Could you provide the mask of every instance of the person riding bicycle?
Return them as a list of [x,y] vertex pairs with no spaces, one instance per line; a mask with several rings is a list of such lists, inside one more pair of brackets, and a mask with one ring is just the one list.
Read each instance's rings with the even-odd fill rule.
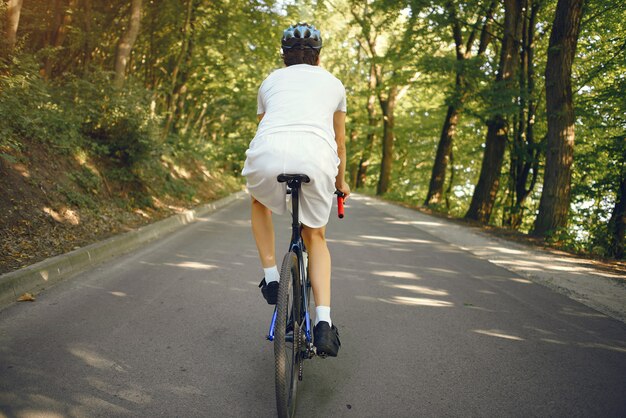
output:
[[312,24],[300,23],[289,26],[282,34],[282,55],[285,67],[274,71],[262,82],[258,94],[258,129],[246,152],[246,159],[242,173],[247,178],[247,186],[252,198],[252,229],[265,275],[259,286],[268,304],[276,304],[279,278],[275,257],[275,243],[272,213],[283,214],[286,210],[286,184],[277,182],[277,176],[283,173],[308,175],[311,181],[302,185],[300,197],[300,218],[302,225],[302,234],[309,257],[308,269],[316,306],[314,342],[318,353],[336,357],[340,344],[337,329],[330,318],[331,260],[325,237],[325,227],[329,220],[335,188],[349,197],[350,189],[345,181],[346,153],[345,142],[346,94],[342,82],[319,66],[322,43],[320,32]]

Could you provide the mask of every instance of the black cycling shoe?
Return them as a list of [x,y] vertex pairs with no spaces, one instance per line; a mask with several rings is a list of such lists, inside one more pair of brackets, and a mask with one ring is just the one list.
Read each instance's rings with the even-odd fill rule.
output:
[[314,345],[316,348],[316,353],[321,357],[331,356],[336,358],[339,348],[341,345],[337,328],[333,324],[332,328],[326,321],[320,321],[314,328]]
[[271,305],[276,305],[277,301],[279,286],[279,281],[273,281],[267,284],[264,277],[258,287],[261,288],[261,292],[267,303]]

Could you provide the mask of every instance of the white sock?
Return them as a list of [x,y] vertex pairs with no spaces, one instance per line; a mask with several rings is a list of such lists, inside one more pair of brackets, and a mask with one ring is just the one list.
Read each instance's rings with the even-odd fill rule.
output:
[[265,280],[267,284],[274,281],[279,281],[280,276],[276,266],[271,267],[262,269],[264,270]]
[[332,328],[332,323],[330,315],[330,309],[332,309],[328,306],[317,306],[316,309],[316,314],[315,325],[316,325],[321,321],[326,321]]

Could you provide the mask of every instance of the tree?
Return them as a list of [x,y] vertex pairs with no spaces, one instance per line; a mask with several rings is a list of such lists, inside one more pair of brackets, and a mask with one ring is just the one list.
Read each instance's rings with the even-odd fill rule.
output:
[[521,13],[524,0],[505,0],[504,34],[501,47],[498,71],[496,78],[495,87],[502,96],[498,98],[498,105],[492,115],[487,122],[487,130],[486,142],[479,179],[473,194],[471,202],[465,218],[485,223],[489,221],[498,190],[501,171],[508,136],[509,126],[506,114],[511,112],[507,109],[512,101],[512,93],[515,82],[515,77],[519,55],[518,50],[522,24]]
[[5,37],[6,47],[7,53],[11,53],[15,47],[17,38],[17,33],[23,1],[24,0],[8,0],[6,15],[6,20]]
[[[453,141],[462,107],[467,98],[468,88],[464,72],[466,63],[471,58],[473,45],[476,39],[477,26],[481,17],[478,17],[464,43],[462,33],[460,20],[457,14],[457,7],[451,0],[446,3],[455,46],[456,58],[455,83],[454,92],[450,98],[438,145],[430,179],[428,192],[424,205],[428,206],[440,204],[443,199],[445,178],[448,164],[452,157]],[[490,28],[493,18],[493,11],[497,2],[491,1],[486,10],[480,38],[480,42],[476,56],[484,54],[491,39]]]
[[539,212],[535,222],[533,234],[539,236],[545,236],[554,231],[567,225],[570,200],[571,182],[571,169],[573,161],[574,139],[574,108],[572,98],[571,75],[583,10],[583,0],[559,0],[557,6],[549,43],[546,73],[546,107],[548,126],[546,159],[543,189],[539,207]]
[[[371,68],[369,81],[370,87],[375,89],[383,119],[382,152],[380,172],[376,194],[381,195],[387,192],[389,188],[394,156],[394,142],[395,110],[397,102],[407,91],[411,83],[410,79],[415,76],[416,72],[407,66],[407,60],[411,58],[411,52],[415,47],[413,39],[420,4],[410,3],[408,17],[405,17],[400,9],[392,9],[384,4],[370,4],[366,1],[362,5],[362,10],[358,10],[360,5],[357,1],[351,5],[351,14],[362,31],[358,41],[371,62]],[[373,113],[368,108],[368,112],[371,121]]]
[[125,31],[121,37],[118,43],[114,69],[115,73],[114,85],[119,88],[123,86],[125,79],[126,68],[130,59],[131,51],[139,33],[141,16],[141,10],[142,0],[131,0],[128,25]]
[[516,116],[517,122],[511,143],[509,175],[510,184],[508,192],[510,202],[505,210],[504,224],[514,229],[519,228],[523,218],[524,202],[534,188],[538,177],[539,156],[542,148],[536,141],[534,131],[536,113],[534,56],[535,48],[534,44],[536,20],[540,4],[538,0],[525,1],[523,12],[523,24],[520,57],[519,80],[519,110]]

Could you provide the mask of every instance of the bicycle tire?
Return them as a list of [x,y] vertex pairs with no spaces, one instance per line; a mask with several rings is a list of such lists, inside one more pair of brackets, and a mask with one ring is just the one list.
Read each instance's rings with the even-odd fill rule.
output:
[[[281,267],[279,288],[277,304],[277,315],[275,327],[274,352],[275,358],[275,376],[277,411],[279,417],[291,417],[295,414],[299,363],[299,359],[301,355],[300,342],[300,328],[302,323],[301,316],[300,302],[301,298],[300,290],[298,256],[292,251],[286,254]],[[286,330],[291,323],[292,333],[290,342]]]

